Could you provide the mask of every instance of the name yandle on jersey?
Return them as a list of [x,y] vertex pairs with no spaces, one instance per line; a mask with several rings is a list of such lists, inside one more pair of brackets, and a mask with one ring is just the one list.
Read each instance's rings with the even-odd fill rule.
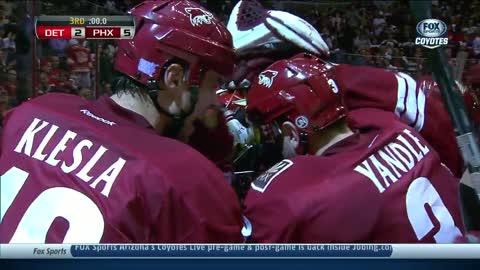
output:
[[[430,151],[428,145],[423,145],[420,140],[420,139],[413,135],[411,131],[405,128],[396,138],[371,155],[360,164],[353,169],[355,171],[365,176],[373,182],[378,189],[379,192],[382,193],[391,186],[389,185],[396,182],[406,174],[410,172],[415,165],[423,159]],[[406,139],[409,138],[410,142]],[[388,167],[384,165],[385,163]]]
[[[77,139],[75,144],[69,142],[77,138],[77,133],[67,130],[57,144],[49,153],[44,153],[45,149],[59,129],[59,127],[44,120],[35,118],[26,130],[13,151],[26,155],[29,157],[42,161],[51,166],[60,167],[63,172],[68,174],[75,173],[74,175],[85,182],[89,182],[94,179],[90,184],[91,188],[95,189],[100,182],[105,182],[101,194],[108,196],[115,181],[125,165],[126,160],[120,157],[114,162],[104,171],[100,174],[95,176],[91,175],[91,171],[108,150],[108,149],[101,144],[88,161],[84,160],[84,150],[93,150],[94,143],[87,139]],[[57,159],[60,153],[65,151],[67,148],[72,149],[72,161],[70,165],[64,160]],[[50,128],[38,145],[38,142],[41,138],[38,133],[47,128],[48,125]],[[36,149],[32,149],[34,145],[37,145]]]

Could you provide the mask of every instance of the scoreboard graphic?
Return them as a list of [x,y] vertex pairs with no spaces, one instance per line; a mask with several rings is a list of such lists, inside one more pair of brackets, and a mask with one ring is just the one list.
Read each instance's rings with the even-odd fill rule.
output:
[[35,32],[38,39],[132,39],[135,34],[135,20],[133,16],[39,16],[35,18]]

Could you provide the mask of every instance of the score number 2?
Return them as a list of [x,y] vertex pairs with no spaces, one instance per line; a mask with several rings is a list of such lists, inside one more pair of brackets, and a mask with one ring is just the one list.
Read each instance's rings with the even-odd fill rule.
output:
[[[69,223],[69,228],[64,238],[63,243],[99,243],[103,235],[104,229],[104,219],[102,214],[95,203],[87,196],[73,189],[64,187],[54,187],[45,190],[36,197],[23,215],[9,243],[45,243],[47,234],[50,227],[54,220],[58,217],[64,217]],[[0,222],[3,222],[3,218],[24,185],[28,181],[29,173],[16,167],[13,167],[1,176],[1,203]]]
[[72,27],[71,30],[71,34],[72,38],[79,39],[84,39],[86,35],[85,31],[86,31],[84,27]]

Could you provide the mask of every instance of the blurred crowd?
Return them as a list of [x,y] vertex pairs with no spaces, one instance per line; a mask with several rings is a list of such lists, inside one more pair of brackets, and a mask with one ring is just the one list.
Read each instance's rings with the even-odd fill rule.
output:
[[[105,65],[112,62],[113,56],[115,51],[113,45],[104,44],[101,48],[96,46],[99,45],[94,42],[83,40],[50,40],[42,44],[43,49],[42,56],[37,59],[39,81],[36,82],[35,94],[39,95],[51,92],[63,92],[73,94],[77,94],[87,99],[93,99],[94,95],[93,91],[94,81],[98,75],[101,77],[101,87],[105,89],[106,81],[110,82],[112,80],[103,78],[113,73],[111,65],[97,74],[95,67],[97,53],[101,54],[100,63],[100,69],[102,69],[102,64]],[[107,51],[111,46],[112,52]]]
[[[416,26],[417,22],[409,8],[408,1],[354,1],[339,8],[334,6],[315,10],[306,17],[321,33],[329,46],[334,50],[333,62],[348,63],[359,65],[369,65],[407,72],[414,76],[419,76],[431,73],[431,68],[426,61],[426,49],[414,44],[416,36]],[[432,17],[440,19],[449,26],[448,32],[449,44],[446,49],[452,71],[463,70],[477,64],[480,57],[480,5],[479,1],[433,1]],[[457,59],[465,59],[463,63],[458,63]]]
[[0,4],[0,121],[8,109],[16,105],[16,84],[17,80],[15,52],[16,50],[16,36],[14,14],[14,10],[15,6],[13,1],[1,1]]
[[[426,49],[415,45],[416,27],[417,22],[408,7],[408,1],[331,1],[319,2],[311,1],[312,7],[305,11],[297,11],[298,1],[262,1],[265,7],[285,10],[304,18],[317,28],[332,51],[331,60],[338,63],[348,63],[356,65],[369,65],[407,72],[413,76],[420,76],[431,73],[431,68],[426,59]],[[33,62],[31,73],[21,75],[31,77],[33,86],[29,96],[33,96],[51,92],[62,92],[79,95],[87,99],[111,94],[111,85],[114,77],[113,68],[113,59],[116,49],[114,41],[58,40],[36,40],[34,57],[26,60]],[[479,64],[480,54],[480,1],[449,0],[433,1],[433,17],[443,20],[449,27],[448,37],[449,43],[446,50],[452,70],[456,76],[461,78],[463,72]],[[17,55],[20,45],[28,43],[15,30],[20,27],[15,21],[29,15],[20,15],[15,11],[19,6],[28,5],[28,1],[10,1],[0,0],[0,115],[1,119],[6,111],[17,104],[16,86],[22,81],[30,78],[17,78]],[[141,1],[137,0],[102,1],[98,0],[81,0],[70,2],[50,0],[52,1],[41,1],[35,13],[52,15],[77,14],[119,15]],[[226,21],[236,1],[221,1],[199,0]],[[292,2],[288,7],[285,2]]]

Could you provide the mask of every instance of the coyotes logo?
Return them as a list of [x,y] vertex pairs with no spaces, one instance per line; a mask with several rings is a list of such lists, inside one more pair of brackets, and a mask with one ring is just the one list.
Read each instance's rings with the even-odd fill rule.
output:
[[191,24],[195,27],[204,24],[211,24],[214,17],[211,13],[204,10],[200,8],[185,8],[185,10],[190,16],[190,20]]
[[279,71],[270,70],[266,70],[259,74],[258,79],[258,83],[261,85],[263,85],[269,88],[272,86],[274,78],[277,76],[278,72]]

